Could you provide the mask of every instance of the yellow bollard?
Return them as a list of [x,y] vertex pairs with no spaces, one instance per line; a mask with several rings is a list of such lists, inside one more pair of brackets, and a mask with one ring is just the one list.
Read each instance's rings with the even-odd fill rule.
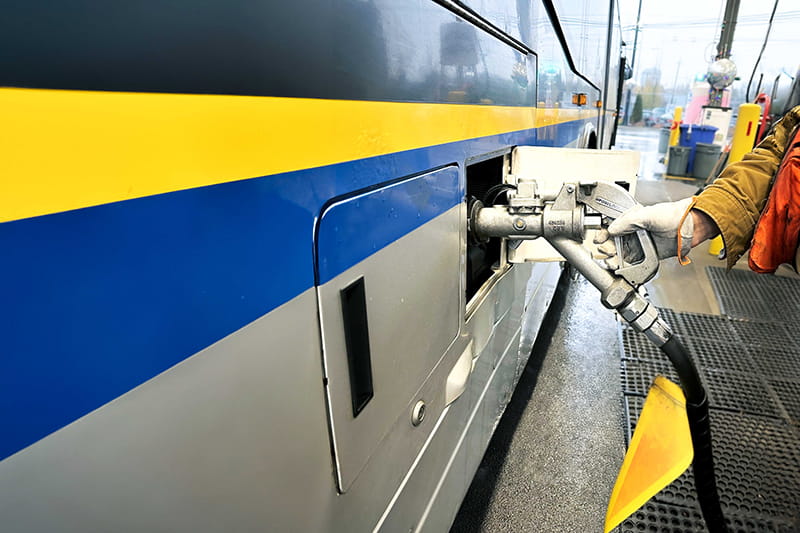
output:
[[750,152],[754,146],[754,142],[759,125],[759,121],[761,112],[761,107],[756,104],[745,104],[740,105],[735,130],[731,144],[731,148],[728,160],[728,164],[734,163],[740,161],[746,153]]
[[709,243],[708,253],[715,256],[718,256],[724,247],[724,243],[721,235],[719,235],[712,239]]
[[667,149],[664,160],[665,168],[669,163],[669,147],[678,145],[680,134],[680,126],[682,122],[682,107],[677,106],[674,111],[673,119],[669,130],[671,130]]
[[[731,141],[731,150],[728,156],[728,164],[735,163],[742,160],[745,154],[753,149],[753,144],[756,138],[756,133],[758,130],[758,122],[761,117],[761,106],[757,104],[743,104],[739,106],[739,115],[736,120],[736,128],[733,133],[733,138]],[[708,244],[708,252],[712,255],[719,255],[724,245],[722,241],[722,235],[717,235]]]
[[682,107],[679,106],[675,108],[669,141],[669,146],[673,146],[677,145],[679,140],[680,134],[680,125],[682,121]]
[[[761,111],[761,107],[756,104],[749,104],[745,103],[740,105],[735,130],[731,143],[731,147],[728,159],[728,164],[734,163],[742,160],[743,156],[753,149],[755,137],[759,126],[759,122]],[[708,253],[712,255],[719,255],[724,246],[721,234],[710,241],[709,246]]]

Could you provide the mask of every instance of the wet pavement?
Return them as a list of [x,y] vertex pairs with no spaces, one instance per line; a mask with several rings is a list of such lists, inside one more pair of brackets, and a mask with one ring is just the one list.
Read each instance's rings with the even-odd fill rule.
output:
[[562,283],[541,331],[529,363],[491,442],[452,528],[451,532],[523,532],[532,531],[584,532],[602,530],[606,505],[624,454],[624,420],[619,370],[620,349],[614,314],[600,305],[598,291],[582,278]]

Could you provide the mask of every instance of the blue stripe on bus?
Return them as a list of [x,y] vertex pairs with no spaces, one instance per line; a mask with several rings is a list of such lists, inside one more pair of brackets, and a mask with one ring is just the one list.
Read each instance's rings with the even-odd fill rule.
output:
[[462,202],[464,198],[463,189],[459,184],[459,168],[452,166],[363,194],[333,205],[322,214],[318,236],[319,283],[324,284],[339,274],[439,215]]
[[[585,121],[447,144],[319,168],[216,185],[0,224],[0,422],[0,461],[108,402],[253,321],[314,286],[313,222],[328,199],[415,173],[465,160],[471,156],[518,144],[562,145],[577,136]],[[363,251],[325,268],[325,278],[332,277],[362,259]],[[463,183],[453,192],[454,181],[448,173],[446,199],[436,206],[442,213],[453,205],[452,199],[463,194]],[[380,237],[386,244],[402,236],[395,227]],[[403,227],[407,233],[426,220]]]

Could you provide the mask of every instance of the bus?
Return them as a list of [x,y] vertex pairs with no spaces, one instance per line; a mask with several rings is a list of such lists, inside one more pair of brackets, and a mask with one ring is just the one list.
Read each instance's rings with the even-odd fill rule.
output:
[[79,531],[447,531],[528,358],[562,270],[558,262],[509,263],[504,242],[475,243],[467,236],[467,202],[513,176],[513,150],[520,146],[607,149],[616,117],[620,44],[614,4],[580,0],[363,0],[270,2],[261,0],[131,2],[51,1],[6,3],[0,23],[0,280],[0,521],[4,532]]

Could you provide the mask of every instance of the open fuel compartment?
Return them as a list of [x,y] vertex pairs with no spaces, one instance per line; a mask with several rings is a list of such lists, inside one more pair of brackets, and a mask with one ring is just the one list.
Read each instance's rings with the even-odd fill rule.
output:
[[[508,263],[505,258],[505,242],[498,239],[493,239],[486,242],[478,242],[472,239],[466,239],[466,275],[465,280],[466,302],[466,316],[470,316],[479,302],[508,268]],[[488,153],[468,160],[465,167],[466,195],[468,202],[475,200],[485,202],[492,198],[502,198],[503,185],[507,183],[510,168],[511,150],[505,149],[500,151]]]
[[356,488],[378,494],[385,490],[396,490],[448,404],[459,396],[471,371],[471,344],[463,332],[463,283],[460,275],[466,218],[459,168],[451,166],[348,197],[330,205],[321,214],[316,238],[319,300],[326,393],[338,488],[342,494]]
[[[617,184],[628,190],[634,197],[640,163],[640,152],[621,150],[617,151],[525,146],[519,146],[513,150],[511,158],[511,174],[506,178],[508,182],[519,188],[534,181],[537,193],[544,198],[555,198],[564,183],[573,183],[603,181]],[[507,242],[507,259],[509,263],[520,263],[534,261],[564,261],[563,257],[543,238],[531,240],[516,240]],[[595,230],[588,230],[584,243],[589,250],[594,249],[593,240]]]

